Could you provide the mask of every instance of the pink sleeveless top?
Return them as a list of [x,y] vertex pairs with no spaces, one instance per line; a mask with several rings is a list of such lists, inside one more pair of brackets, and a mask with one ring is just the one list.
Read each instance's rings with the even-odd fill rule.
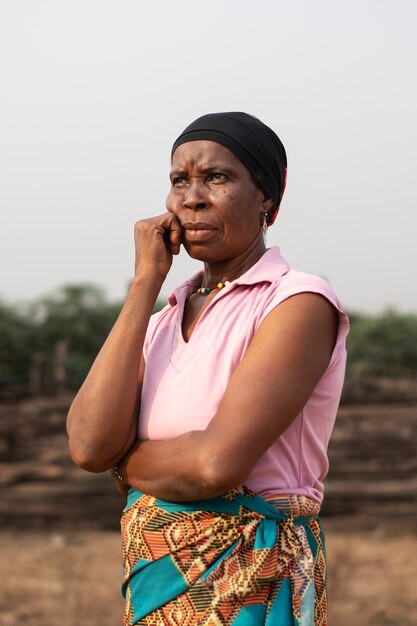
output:
[[291,493],[308,496],[320,502],[323,497],[323,480],[328,470],[327,447],[333,427],[343,384],[346,360],[345,339],[348,332],[348,320],[330,286],[321,278],[296,271],[290,268],[276,246],[267,250],[261,259],[244,274],[219,292],[200,317],[189,341],[184,342],[181,326],[186,297],[202,284],[202,271],[196,274],[176,289],[170,297],[167,306],[151,318],[145,340],[144,353],[146,364],[142,395],[138,434],[141,439],[164,439],[177,436],[192,430],[204,430],[216,412],[231,375],[243,356],[261,322],[273,308],[288,297],[301,292],[313,292],[325,296],[339,312],[339,326],[336,344],[329,364],[303,409],[293,422],[257,462],[245,483],[254,492],[265,498]]

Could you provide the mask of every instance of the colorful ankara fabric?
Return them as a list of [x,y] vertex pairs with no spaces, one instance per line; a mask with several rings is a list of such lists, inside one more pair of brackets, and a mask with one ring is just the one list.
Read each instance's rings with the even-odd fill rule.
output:
[[[122,520],[122,543],[124,574],[123,593],[126,599],[124,626],[136,624],[150,626],[327,626],[326,569],[322,528],[317,516],[289,517],[243,486],[213,499],[181,503],[167,502],[131,489]],[[290,496],[303,509],[303,501],[313,502],[308,498]]]

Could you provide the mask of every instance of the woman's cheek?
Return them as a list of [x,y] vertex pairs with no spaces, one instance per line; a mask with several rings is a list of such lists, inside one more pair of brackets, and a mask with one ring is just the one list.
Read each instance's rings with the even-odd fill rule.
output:
[[239,199],[239,195],[237,192],[225,190],[224,192],[224,196],[227,201],[233,203],[238,201]]
[[178,210],[180,204],[178,196],[178,192],[177,192],[173,189],[171,189],[166,199],[166,207],[168,211],[172,213],[176,213]]

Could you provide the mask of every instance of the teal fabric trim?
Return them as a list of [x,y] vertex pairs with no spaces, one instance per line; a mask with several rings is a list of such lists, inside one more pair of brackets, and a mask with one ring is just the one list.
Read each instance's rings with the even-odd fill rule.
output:
[[[142,570],[146,567],[150,565],[154,562],[147,560],[139,559],[132,570],[131,574],[131,578],[132,577],[138,572]],[[126,591],[128,584],[129,583],[123,583],[122,586],[122,593],[123,597],[126,597]]]
[[306,526],[305,529],[308,542],[313,553],[315,555],[317,551],[317,542],[316,538],[314,534],[308,526]]
[[253,497],[248,497],[243,494],[238,493],[235,498],[235,502],[236,502],[250,510],[256,512],[265,517],[269,519],[273,519],[279,521],[283,521],[289,517],[276,509],[265,500],[259,496],[254,494]]
[[253,605],[242,607],[231,626],[251,626],[263,624],[265,623],[265,618],[267,606],[265,605]]
[[[160,499],[156,499],[155,505],[164,510],[172,512],[192,512],[202,510],[212,512],[228,513],[235,516],[239,511],[239,504],[236,500],[232,501],[220,496],[210,499],[182,502],[173,502]],[[137,490],[131,488],[128,493],[127,504],[123,511],[126,511],[134,505],[138,499],[144,495],[141,491]]]
[[152,562],[147,563],[135,571],[129,582],[132,603],[134,610],[134,617],[133,624],[156,609],[165,604],[186,591],[188,587],[184,579],[173,562],[170,555],[168,555],[158,560],[158,566],[154,568]]
[[281,584],[277,595],[268,614],[265,626],[296,626],[292,612],[292,596],[291,583],[289,579],[284,579]]
[[311,580],[308,585],[303,600],[300,610],[300,626],[314,626],[314,580]]
[[[265,500],[254,494],[252,498],[238,492],[232,501],[222,496],[218,496],[214,498],[185,502],[174,502],[157,499],[155,505],[164,510],[174,512],[192,512],[200,510],[214,512],[227,513],[233,515],[238,514],[239,510],[239,506],[243,506],[249,510],[256,512],[266,518],[278,521],[283,521],[289,517],[276,509]],[[123,511],[127,511],[138,499],[144,495],[141,491],[130,488],[128,495],[127,504]],[[307,524],[313,516],[305,517],[294,518],[294,524],[301,525]]]
[[256,533],[254,546],[254,550],[268,548],[273,548],[277,538],[277,524],[275,520],[265,519],[258,526]]

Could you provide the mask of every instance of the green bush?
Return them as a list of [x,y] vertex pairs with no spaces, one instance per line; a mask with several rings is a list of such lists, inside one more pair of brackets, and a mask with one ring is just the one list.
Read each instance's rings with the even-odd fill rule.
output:
[[[37,360],[41,362],[42,376],[45,380],[45,385],[49,385],[54,376],[53,372],[59,358],[57,352],[59,345],[63,346],[66,353],[65,361],[66,377],[65,385],[72,389],[78,388],[112,327],[121,309],[122,303],[108,302],[102,289],[94,285],[87,284],[65,285],[49,295],[24,306],[11,305],[0,303],[0,385],[4,387],[10,385],[24,385],[29,382],[31,366]],[[164,303],[158,302],[156,308],[160,308]]]
[[351,328],[347,343],[348,355],[348,374],[359,376],[414,377],[417,372],[417,315],[401,314],[393,310],[388,310],[383,313],[375,316],[354,314],[350,316]]
[[[36,360],[41,361],[43,375],[47,381],[53,379],[58,357],[58,346],[64,346],[66,373],[65,386],[74,389],[79,387],[123,306],[120,302],[109,302],[101,288],[87,284],[65,285],[49,295],[24,306],[12,305],[0,302],[0,386],[28,385],[31,367]],[[417,372],[417,315],[405,315],[392,310],[376,315],[350,314],[351,330],[347,340],[348,356],[348,375],[378,377],[414,377]],[[154,310],[158,310],[165,304],[159,301]]]

